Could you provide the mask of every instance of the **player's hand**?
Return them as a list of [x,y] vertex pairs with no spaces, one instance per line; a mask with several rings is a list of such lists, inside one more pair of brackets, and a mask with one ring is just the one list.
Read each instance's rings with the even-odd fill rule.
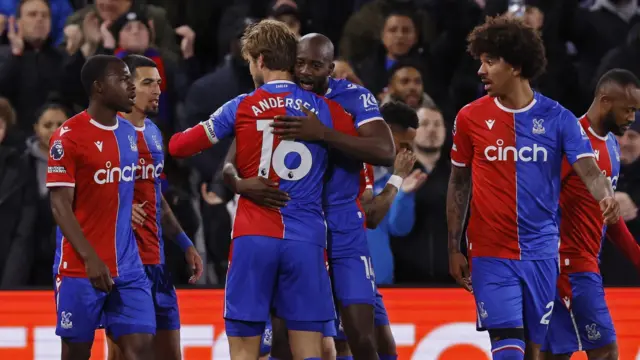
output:
[[272,181],[263,177],[255,177],[251,178],[238,180],[237,185],[237,193],[247,198],[259,205],[271,208],[280,208],[286,206],[286,202],[290,200],[288,194],[278,188],[278,183]]
[[394,164],[394,173],[392,174],[402,177],[403,179],[407,177],[411,172],[416,161],[416,157],[414,153],[404,148],[402,148],[396,156]]
[[176,34],[182,37],[180,46],[182,54],[184,59],[188,59],[194,56],[194,47],[196,35],[194,31],[187,25],[183,25],[175,29]]
[[316,114],[302,106],[301,109],[305,114],[307,116],[276,116],[270,126],[273,128],[272,133],[278,135],[284,140],[294,140],[319,141],[323,140],[325,132],[327,128],[319,119]]
[[201,276],[203,272],[203,265],[202,260],[198,252],[193,245],[186,250],[185,255],[185,259],[190,268],[192,275],[189,279],[189,284],[195,284],[196,282]]
[[14,16],[10,16],[8,23],[9,24],[8,28],[7,37],[9,41],[12,53],[14,56],[18,56],[22,55],[25,46],[24,41],[21,23],[16,24],[16,20]]
[[450,274],[456,281],[456,282],[466,290],[472,293],[473,292],[468,262],[466,256],[459,252],[449,253],[449,268]]
[[628,193],[622,192],[615,192],[614,197],[616,201],[620,204],[620,213],[624,221],[629,221],[634,220],[637,216],[638,212],[638,208],[631,198]]
[[345,79],[351,82],[362,86],[363,85],[362,81],[358,78],[353,69],[347,61],[341,60],[335,60],[334,63],[334,70],[331,76],[337,79]]
[[428,175],[420,169],[415,169],[408,177],[404,178],[403,182],[401,186],[401,190],[405,193],[411,193],[416,191],[424,184],[427,179]]
[[208,184],[202,182],[201,187],[201,195],[203,199],[207,204],[212,205],[218,205],[223,203],[223,199],[218,196],[215,192],[211,191],[208,190]]
[[147,214],[144,209],[144,207],[147,203],[146,201],[140,204],[133,204],[132,209],[132,223],[133,227],[139,226],[143,225],[144,221],[146,220]]
[[85,267],[88,279],[89,279],[93,287],[102,291],[106,292],[110,292],[114,283],[110,273],[109,269],[105,263],[99,258],[97,254],[92,254],[85,261]]
[[606,197],[600,201],[600,208],[603,213],[603,218],[606,225],[615,224],[619,220],[620,214],[620,206],[618,202],[614,197]]

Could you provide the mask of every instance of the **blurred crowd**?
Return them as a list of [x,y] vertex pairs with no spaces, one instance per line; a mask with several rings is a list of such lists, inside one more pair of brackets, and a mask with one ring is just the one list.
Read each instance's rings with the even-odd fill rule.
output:
[[[423,184],[405,184],[400,191],[386,227],[376,229],[370,238],[375,272],[380,284],[439,285],[453,283],[448,274],[445,202],[450,165],[450,129],[458,109],[485,94],[477,75],[478,63],[466,53],[466,35],[487,16],[505,13],[521,2],[509,0],[93,0],[0,0],[0,205],[0,288],[51,285],[55,242],[55,228],[45,184],[49,137],[67,118],[85,108],[88,101],[80,80],[80,70],[89,55],[140,53],[156,61],[163,80],[159,115],[155,119],[165,138],[207,119],[219,106],[239,94],[253,91],[254,84],[239,51],[239,38],[247,25],[266,17],[283,21],[297,34],[319,32],[329,37],[337,47],[336,76],[358,78],[382,103],[391,100],[402,101],[414,108],[419,118],[414,141],[405,145],[417,154],[416,166],[429,175]],[[533,84],[535,89],[561,103],[580,117],[591,102],[596,81],[607,69],[626,68],[640,77],[640,6],[638,0],[525,0],[526,10],[519,16],[542,33],[548,59],[547,72]],[[167,154],[163,192],[188,235],[194,239],[208,265],[204,284],[224,283],[235,198],[217,179],[230,142],[225,141],[186,161],[173,161]],[[640,122],[620,138],[622,168],[616,196],[631,232],[640,240],[640,223],[636,207],[640,202]],[[601,257],[604,282],[608,285],[640,285],[636,270],[606,241]],[[185,284],[189,276],[180,249],[170,242],[164,247],[177,284]]]

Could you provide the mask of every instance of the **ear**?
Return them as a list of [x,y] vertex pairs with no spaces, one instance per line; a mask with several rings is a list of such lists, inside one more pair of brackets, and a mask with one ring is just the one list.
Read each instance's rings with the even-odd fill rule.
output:
[[262,70],[265,65],[264,64],[264,58],[262,54],[260,54],[256,60],[257,67]]
[[98,80],[93,82],[93,88],[94,86],[95,93],[101,94],[103,91],[103,87]]
[[521,74],[521,69],[517,68],[512,68],[512,75],[516,76],[514,77],[519,77]]
[[329,66],[330,74],[333,74],[335,67],[335,63],[333,62],[331,62]]

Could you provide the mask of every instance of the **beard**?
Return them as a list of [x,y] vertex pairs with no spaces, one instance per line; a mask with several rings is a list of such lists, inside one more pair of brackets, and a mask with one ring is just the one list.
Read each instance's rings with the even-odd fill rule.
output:
[[149,107],[144,110],[145,116],[151,118],[157,116],[159,113],[159,108],[157,108]]
[[603,121],[604,129],[607,133],[610,132],[618,136],[622,136],[624,134],[623,133],[622,129],[618,125],[616,121],[615,115],[613,111],[609,111],[604,117]]

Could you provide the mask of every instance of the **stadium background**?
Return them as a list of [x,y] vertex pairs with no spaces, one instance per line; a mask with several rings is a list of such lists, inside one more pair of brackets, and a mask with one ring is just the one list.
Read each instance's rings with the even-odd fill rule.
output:
[[[247,67],[238,55],[238,38],[247,24],[268,16],[285,22],[297,33],[320,32],[332,38],[339,58],[336,76],[355,75],[383,102],[391,99],[405,102],[417,110],[421,121],[415,142],[419,168],[430,173],[427,182],[406,197],[415,204],[399,217],[413,216],[413,226],[404,233],[372,234],[374,253],[393,257],[393,266],[373,257],[374,267],[384,293],[402,359],[488,359],[489,344],[485,334],[474,332],[474,311],[471,296],[453,287],[446,259],[445,194],[449,169],[450,128],[458,108],[484,94],[475,72],[478,64],[465,53],[465,35],[487,15],[505,13],[513,0],[146,0],[35,0],[0,0],[0,161],[0,359],[35,359],[56,358],[59,347],[53,332],[54,320],[51,269],[55,247],[54,227],[42,178],[46,168],[48,136],[68,115],[80,111],[88,104],[78,76],[86,57],[98,53],[117,54],[142,53],[157,61],[164,81],[160,115],[154,120],[162,129],[166,138],[206,118],[228,99],[254,88]],[[179,295],[184,327],[182,335],[186,359],[228,359],[221,319],[221,287],[226,269],[233,198],[216,177],[229,144],[224,142],[184,163],[166,158],[164,194],[206,261],[208,269],[198,285],[187,288],[188,273],[179,249],[170,243],[166,246],[167,260],[181,289]],[[538,91],[559,101],[578,116],[584,113],[590,104],[595,82],[606,70],[621,66],[640,76],[640,12],[637,0],[527,0],[524,20],[542,31],[549,62],[546,73],[533,84]],[[619,334],[622,360],[640,358],[640,295],[638,271],[607,242],[602,253],[602,271],[614,320]],[[640,200],[640,125],[621,138],[623,167],[617,195],[624,202],[626,222],[636,238],[640,240],[640,225],[636,205]],[[101,336],[94,349],[97,360],[102,358]]]

